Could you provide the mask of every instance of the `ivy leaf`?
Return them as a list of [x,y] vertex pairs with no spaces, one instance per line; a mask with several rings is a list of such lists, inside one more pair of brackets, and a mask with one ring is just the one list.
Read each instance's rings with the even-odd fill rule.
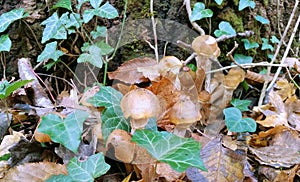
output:
[[90,2],[91,6],[95,9],[99,8],[99,7],[102,2],[102,0],[90,0]]
[[116,8],[115,8],[107,2],[98,9],[96,9],[96,14],[94,14],[103,18],[112,19],[117,17],[118,16],[118,12]]
[[231,26],[229,22],[223,21],[221,22],[220,23],[218,27],[219,27],[219,30],[215,30],[214,33],[216,37],[219,37],[223,35],[234,35],[232,36],[236,35],[236,33],[235,29]]
[[105,141],[110,133],[114,130],[117,129],[121,129],[126,131],[129,132],[130,126],[129,121],[125,119],[125,118],[122,111],[120,106],[120,102],[123,96],[121,93],[111,87],[105,86],[101,86],[100,91],[96,93],[93,97],[90,98],[88,102],[92,104],[96,107],[106,107],[101,116],[102,118],[102,133]]
[[30,14],[26,13],[25,14],[25,9],[23,8],[19,8],[21,9],[14,9],[8,12],[4,13],[0,16],[0,33],[5,31],[11,23],[12,23],[17,20],[27,17]]
[[262,42],[263,41],[261,50],[267,50],[268,49],[272,51],[274,50],[273,46],[269,44],[268,39],[264,38],[262,38]]
[[238,108],[241,112],[245,111],[249,111],[249,108],[248,108],[251,103],[251,101],[249,100],[244,100],[236,99],[232,99],[230,103],[236,108]]
[[213,12],[209,9],[205,9],[205,4],[200,2],[196,2],[198,3],[195,3],[190,19],[192,22],[198,20],[200,20],[204,18],[211,17],[213,16]]
[[52,16],[48,18],[40,24],[46,26],[43,32],[42,41],[42,43],[44,43],[52,38],[55,39],[67,39],[67,32],[59,18],[57,12],[54,12]]
[[271,22],[269,20],[259,15],[256,15],[255,19],[261,23],[264,24],[268,24]]
[[106,32],[107,30],[105,26],[97,26],[96,31],[92,31],[91,34],[92,38],[95,39],[99,37],[105,37],[106,36]]
[[97,45],[97,47],[101,49],[101,50],[100,54],[102,55],[106,55],[112,52],[113,52],[114,49],[109,45],[107,44],[103,41],[99,41],[94,44]]
[[95,17],[96,11],[95,9],[88,9],[87,11],[86,9],[83,13],[83,19],[84,23],[88,23],[93,17],[94,15]]
[[271,35],[271,41],[273,44],[277,43],[281,42],[280,41],[277,37],[273,35],[272,37]]
[[224,0],[215,0],[215,2],[219,5],[221,5],[223,1]]
[[47,44],[46,44],[45,48],[42,53],[38,56],[37,61],[37,62],[46,61],[50,59],[54,59],[52,60],[57,61],[59,57],[63,55],[64,53],[61,51],[56,49],[57,45],[57,42],[55,41]]
[[5,35],[1,35],[0,38],[0,52],[5,51],[9,52],[11,48],[12,43],[10,39],[8,34],[3,34]]
[[19,88],[20,88],[30,82],[34,80],[22,80],[14,82],[10,84],[9,82],[5,80],[5,81],[0,82],[0,99],[4,99],[6,98],[13,92]]
[[223,112],[225,116],[225,123],[229,131],[234,132],[255,132],[257,125],[256,126],[256,121],[251,118],[242,118],[242,114],[240,110],[238,108],[232,107],[230,107],[225,109],[224,108]]
[[102,68],[103,64],[101,52],[101,49],[95,45],[91,45],[93,46],[89,46],[88,52],[90,53],[85,53],[81,54],[77,60],[78,63],[87,62],[88,62],[95,66],[99,68]]
[[71,0],[59,0],[58,2],[53,5],[52,9],[63,8],[67,9],[68,10],[72,11],[71,2]]
[[68,172],[68,176],[62,175],[53,176],[48,179],[47,182],[58,181],[80,181],[93,182],[95,178],[97,178],[101,176],[107,172],[110,168],[110,165],[105,162],[104,157],[102,153],[98,153],[88,157],[88,159],[82,162],[79,161],[81,160],[77,157],[72,158],[69,162],[67,168]]
[[135,142],[140,146],[144,148],[148,151],[150,155],[159,161],[169,164],[173,169],[179,172],[185,171],[188,167],[192,166],[200,169],[206,171],[203,162],[200,157],[200,152],[201,144],[198,142],[190,138],[182,138],[175,135],[171,133],[163,131],[162,132],[147,130],[136,130],[132,137],[132,141]]
[[250,0],[240,0],[239,3],[238,11],[239,10],[240,11],[246,8],[247,7],[249,7],[253,9],[255,8],[255,2]]
[[234,54],[234,58],[237,63],[242,64],[252,63],[253,59],[251,56],[246,56],[242,54]]
[[52,141],[59,143],[63,145],[75,153],[77,152],[79,145],[81,141],[81,135],[83,131],[83,123],[88,117],[88,113],[85,112],[81,110],[75,110],[75,111],[71,113],[64,119],[63,119],[59,116],[55,114],[48,114],[45,116],[43,116],[38,128],[38,131],[49,135]]
[[254,48],[258,48],[259,46],[260,45],[256,42],[251,42],[247,39],[243,39],[240,41],[244,42],[244,46],[246,50],[248,50]]

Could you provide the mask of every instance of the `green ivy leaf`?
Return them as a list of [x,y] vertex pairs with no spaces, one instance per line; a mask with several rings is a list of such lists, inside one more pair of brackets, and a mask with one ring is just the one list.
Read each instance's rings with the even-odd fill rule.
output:
[[102,2],[102,0],[90,0],[90,2],[91,6],[95,9],[99,8],[99,7]]
[[242,118],[242,114],[240,110],[238,108],[232,107],[230,107],[225,109],[224,108],[223,112],[225,116],[225,123],[229,131],[234,132],[255,132],[257,126],[255,120],[254,120],[251,118]]
[[105,37],[106,36],[106,32],[107,30],[105,26],[97,26],[96,31],[92,31],[91,34],[92,38],[95,39],[99,37]]
[[241,112],[245,111],[249,111],[249,108],[248,108],[251,103],[251,101],[249,100],[244,100],[236,99],[232,99],[230,103],[236,108],[238,108]]
[[190,21],[195,21],[200,20],[204,18],[211,17],[213,16],[213,12],[209,9],[205,9],[205,4],[200,2],[196,2],[192,11],[191,18],[190,16]]
[[99,41],[95,43],[96,46],[101,49],[101,55],[106,55],[111,53],[111,51],[112,53],[114,49],[109,45],[107,44],[103,41]]
[[246,56],[242,54],[234,54],[234,58],[237,63],[242,64],[252,63],[253,59],[251,56]]
[[5,31],[11,23],[12,23],[17,20],[27,17],[30,14],[26,13],[25,14],[25,9],[23,8],[19,8],[21,9],[14,9],[8,12],[4,13],[0,16],[0,33]]
[[57,12],[54,12],[52,16],[48,18],[40,24],[46,26],[43,32],[42,41],[40,42],[44,43],[52,38],[55,39],[67,39],[67,32],[59,18]]
[[9,52],[11,48],[12,43],[10,39],[8,34],[4,34],[0,36],[0,52],[5,51]]
[[52,8],[52,9],[63,8],[67,9],[68,10],[72,11],[71,2],[71,0],[60,0],[54,4]]
[[96,9],[96,14],[94,14],[103,18],[112,19],[117,17],[118,16],[118,12],[116,8],[115,8],[107,2],[98,9]]
[[94,15],[95,17],[96,11],[95,9],[88,9],[87,11],[86,9],[83,13],[83,19],[84,23],[88,23],[93,17]]
[[64,119],[63,119],[59,116],[55,114],[46,114],[48,115],[42,117],[42,119],[38,128],[38,131],[49,135],[52,141],[56,142],[61,144],[75,153],[77,152],[79,145],[81,141],[81,135],[83,131],[83,123],[88,117],[88,113],[85,112],[81,110],[75,110],[75,111],[71,113]]
[[263,41],[261,50],[267,50],[268,49],[272,51],[274,50],[273,46],[269,44],[268,39],[264,38],[262,38],[262,42]]
[[59,57],[63,55],[64,53],[61,51],[56,49],[57,45],[57,42],[55,41],[47,44],[46,44],[45,48],[42,53],[38,56],[37,61],[37,62],[46,61],[50,59],[54,59],[52,60],[57,61]]
[[246,8],[247,7],[249,7],[253,9],[255,8],[255,2],[250,0],[240,0],[239,3],[238,11],[239,10],[240,11]]
[[188,67],[194,72],[198,71],[197,70],[197,67],[193,64],[188,64],[187,67]]
[[248,50],[254,48],[258,48],[259,46],[260,45],[256,42],[251,42],[247,39],[243,39],[240,41],[244,42],[244,46],[246,50]]
[[20,88],[30,82],[34,80],[22,80],[14,82],[10,84],[9,82],[5,80],[5,81],[0,82],[0,99],[4,99],[6,98],[13,92],[19,88]]
[[85,53],[81,54],[77,60],[78,63],[87,62],[88,62],[95,66],[99,68],[102,68],[103,64],[101,52],[101,50],[98,46],[94,45],[90,46],[89,45],[88,53]]
[[268,24],[271,22],[269,20],[259,15],[256,15],[255,19],[261,23],[264,24]]
[[47,178],[47,182],[62,181],[78,181],[93,182],[95,178],[97,178],[101,176],[107,172],[110,168],[110,165],[105,162],[104,157],[102,153],[98,153],[88,157],[88,159],[82,162],[79,161],[81,160],[77,157],[72,158],[69,162],[67,168],[68,172],[68,176],[62,175],[53,176],[48,179]]
[[102,131],[103,137],[105,141],[111,132],[116,129],[121,129],[126,131],[129,132],[130,126],[129,121],[125,119],[125,118],[122,111],[120,106],[120,102],[123,96],[121,93],[111,87],[105,86],[101,86],[100,91],[96,93],[93,97],[89,99],[89,103],[93,104],[96,107],[106,107],[101,116],[102,118]]
[[219,5],[221,5],[223,1],[224,0],[215,0],[215,2]]
[[221,22],[220,23],[218,27],[219,27],[219,30],[215,30],[214,33],[216,37],[219,37],[223,35],[234,35],[232,36],[236,35],[236,33],[235,29],[231,26],[229,22],[223,21]]
[[277,37],[273,35],[272,37],[271,35],[271,41],[273,44],[277,43],[281,42],[280,41]]
[[206,171],[203,162],[200,157],[200,152],[201,144],[198,142],[190,138],[182,138],[175,135],[171,133],[163,131],[162,132],[147,130],[136,130],[132,137],[132,141],[137,143],[140,146],[144,148],[148,151],[150,155],[159,161],[169,164],[173,169],[179,172],[185,171],[188,167],[192,166],[200,169]]

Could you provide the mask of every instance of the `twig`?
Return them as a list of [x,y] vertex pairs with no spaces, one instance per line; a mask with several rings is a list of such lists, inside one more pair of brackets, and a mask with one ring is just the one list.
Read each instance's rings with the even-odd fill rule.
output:
[[233,38],[238,36],[243,37],[249,37],[255,34],[254,33],[254,32],[250,30],[251,31],[240,32],[234,35],[223,35],[217,38],[216,41],[219,42],[223,41],[227,39]]
[[72,87],[73,87],[72,83],[71,83],[67,80],[64,78],[59,77],[52,75],[41,73],[37,73],[37,75],[39,75],[51,77],[65,81],[67,83]]
[[195,53],[193,53],[185,60],[183,64],[186,65],[193,59],[198,55],[194,52]]
[[[293,31],[291,35],[287,46],[283,56],[280,62],[282,64],[283,64],[288,54],[294,38],[298,28],[300,21],[300,15],[299,15],[296,23],[294,27]],[[267,89],[268,92],[273,86],[276,80],[280,73],[281,69],[281,67],[279,67],[276,72],[273,79]]]
[[296,87],[300,90],[300,86],[295,82],[294,77],[293,79],[288,68],[286,67],[287,72],[289,77]]
[[176,43],[180,46],[186,49],[193,51],[192,46],[189,44],[180,40],[176,40],[178,41]]
[[[283,64],[271,64],[267,62],[261,62],[259,63],[251,63],[241,64],[239,65],[243,67],[244,68],[249,68],[261,66],[272,67],[272,66],[275,67],[286,67],[289,65]],[[240,67],[236,65],[230,65],[232,66],[228,66],[213,70],[206,72],[206,74],[209,74],[218,72],[226,70],[231,68]]]
[[184,3],[186,7],[186,10],[188,14],[189,20],[192,25],[200,34],[201,35],[205,35],[205,31],[195,22],[192,22],[190,18],[192,13],[190,4],[190,0],[184,0]]
[[232,55],[234,51],[238,48],[239,44],[235,41],[233,42],[235,43],[234,46],[231,51],[230,51],[226,54],[227,58],[228,56],[232,62],[242,69],[244,69],[240,64],[236,62],[236,61]]
[[0,59],[2,64],[3,70],[3,79],[6,80],[6,62],[3,60],[7,60],[5,58],[5,53],[4,52],[0,52]]
[[154,18],[153,4],[153,0],[150,0],[150,8],[151,18],[153,31],[154,39],[154,50],[157,63],[158,62],[159,62],[158,47],[157,37],[156,26],[156,22]]
[[[283,43],[288,31],[294,16],[298,6],[299,0],[296,0],[294,8],[290,16],[288,23],[284,32],[278,45],[274,55],[270,63],[271,64],[273,64],[277,57],[279,53],[281,47]],[[269,80],[266,80],[264,83],[261,93],[258,103],[258,106],[261,106],[267,90],[267,85],[268,87]],[[271,67],[268,67],[267,72],[267,76],[268,78],[271,72]]]

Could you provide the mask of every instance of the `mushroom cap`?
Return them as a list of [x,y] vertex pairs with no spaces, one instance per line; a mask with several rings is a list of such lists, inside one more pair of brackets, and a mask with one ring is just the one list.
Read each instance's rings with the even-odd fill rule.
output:
[[192,43],[192,47],[193,49],[196,53],[198,55],[209,57],[213,56],[213,57],[217,58],[220,54],[220,50],[218,46],[217,42],[215,38],[209,35],[203,35],[195,38]]
[[169,118],[172,123],[176,125],[176,127],[185,129],[197,121],[201,119],[201,115],[199,110],[197,106],[188,98],[184,98],[186,99],[181,99],[176,103],[173,106],[170,111],[170,113]]
[[160,104],[159,100],[156,95],[155,95],[150,91],[146,89],[142,88],[138,88],[129,92],[122,98],[121,103],[121,108],[124,114],[125,119],[126,118],[131,117],[132,119],[139,120],[148,118],[155,117],[159,114],[160,110]]

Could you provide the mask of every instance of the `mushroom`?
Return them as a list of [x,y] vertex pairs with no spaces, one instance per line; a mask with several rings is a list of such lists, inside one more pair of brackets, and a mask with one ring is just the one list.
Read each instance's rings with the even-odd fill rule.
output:
[[193,124],[197,121],[201,119],[202,117],[200,113],[200,108],[194,103],[193,103],[189,97],[183,97],[176,102],[171,109],[170,112],[169,118],[172,123],[176,125],[175,129],[174,129],[173,133],[179,136],[184,136],[187,129]]
[[156,95],[155,95],[150,91],[146,89],[142,88],[138,88],[129,92],[122,98],[121,103],[121,108],[124,114],[125,119],[126,118],[130,117],[131,118],[130,122],[132,130],[131,133],[133,134],[136,129],[142,129],[147,125],[148,121],[149,118],[156,117],[159,115],[160,111],[160,104],[159,100]]

